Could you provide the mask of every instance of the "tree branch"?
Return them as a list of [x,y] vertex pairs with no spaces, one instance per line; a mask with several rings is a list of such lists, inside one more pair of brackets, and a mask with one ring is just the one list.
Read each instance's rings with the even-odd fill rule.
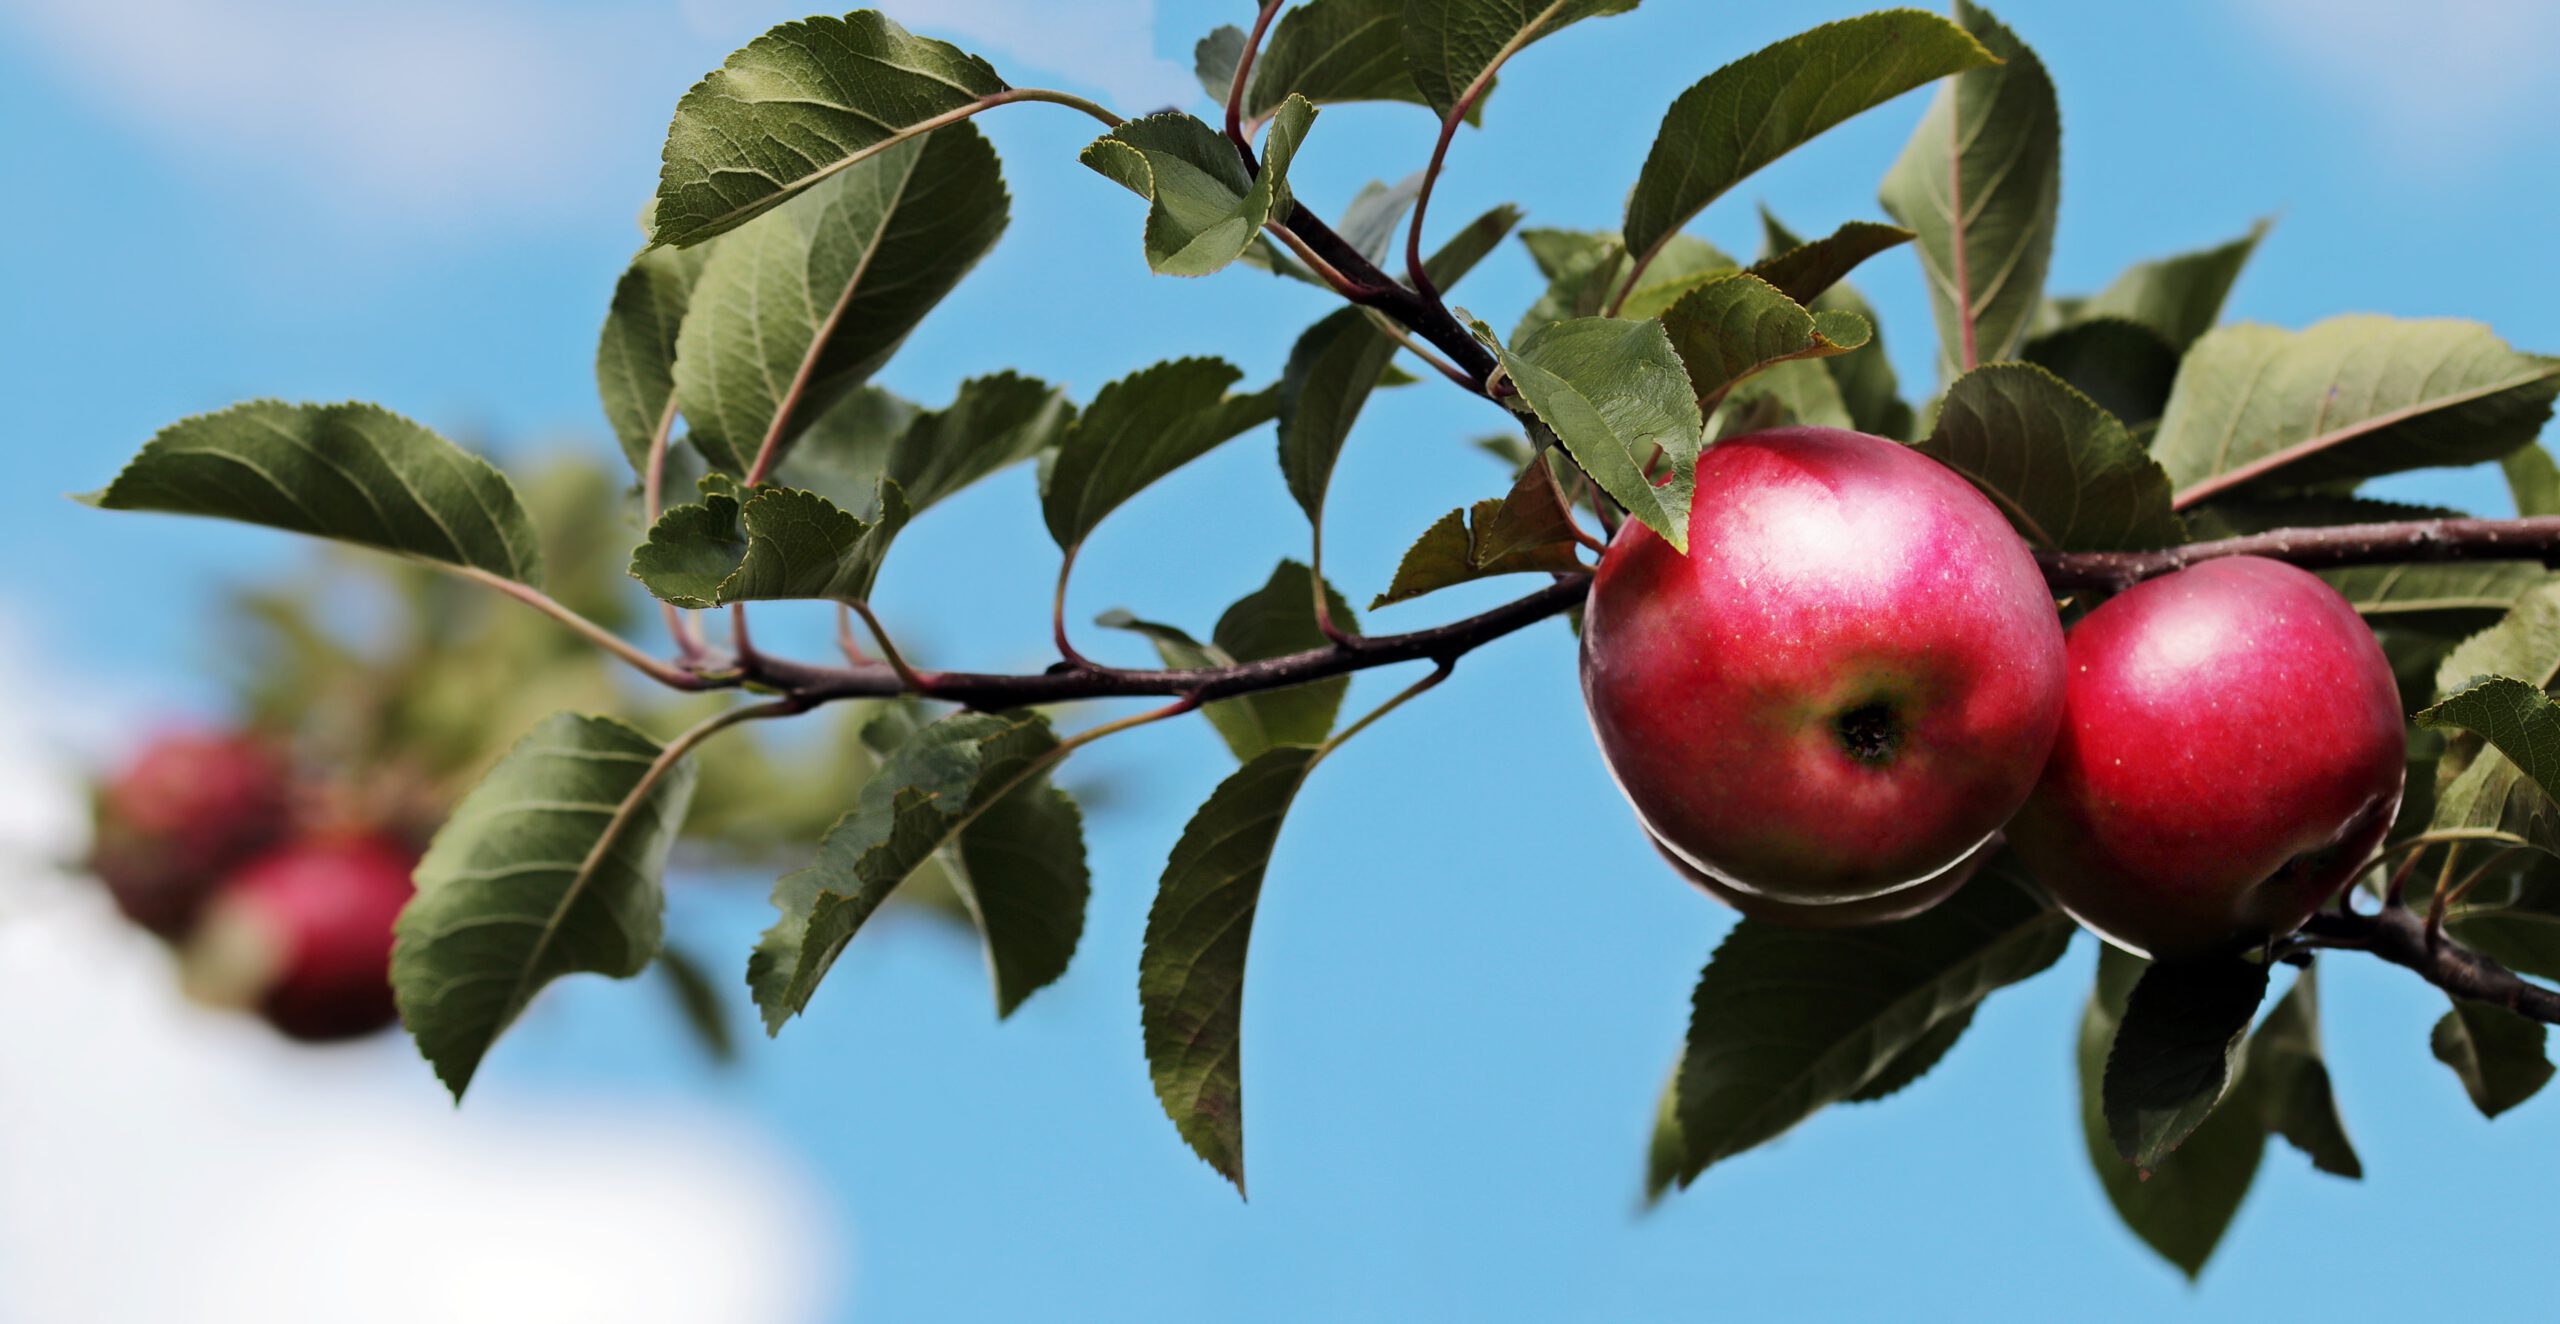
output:
[[2049,584],[2058,590],[2098,588],[2112,591],[2207,560],[2240,555],[2262,556],[2314,570],[2373,564],[2508,559],[2560,565],[2560,516],[2508,520],[2450,519],[2279,530],[2152,551],[2116,552],[2037,552],[2037,559]]
[[2370,915],[2324,910],[2314,915],[2301,932],[2312,946],[2363,951],[2414,971],[2454,996],[2492,1003],[2547,1024],[2560,1024],[2560,993],[2529,981],[2453,939],[2439,935],[2431,942],[2424,922],[2408,907],[2394,905]]

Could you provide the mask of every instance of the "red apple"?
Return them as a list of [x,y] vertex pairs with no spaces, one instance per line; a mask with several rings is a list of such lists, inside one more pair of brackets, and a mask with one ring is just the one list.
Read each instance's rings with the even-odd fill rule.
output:
[[2146,582],[2104,603],[2071,629],[2066,720],[2042,782],[2009,833],[2033,873],[2080,922],[2126,949],[2165,960],[2197,956],[2290,933],[2349,881],[2383,839],[2395,817],[2405,771],[2405,728],[2392,669],[2372,633],[2342,596],[2305,570],[2259,557],[2216,559]]
[[255,1006],[274,1027],[297,1039],[324,1040],[354,1037],[385,1027],[397,1019],[389,977],[394,921],[412,894],[416,852],[381,836],[347,835],[300,840],[253,861],[230,879],[208,905],[185,953],[187,985],[200,999],[223,1005]]
[[1832,930],[1864,927],[1913,918],[1952,896],[1976,873],[1983,860],[1998,849],[1997,843],[1987,843],[1954,865],[1922,883],[1866,899],[1826,904],[1796,904],[1738,891],[1703,873],[1654,837],[1655,850],[1686,881],[1749,918],[1793,929]]
[[1837,429],[1788,428],[1722,441],[1699,458],[1686,556],[1640,524],[1624,527],[1601,559],[1584,618],[1581,680],[1602,756],[1644,825],[1683,860],[1735,891],[1795,904],[1859,901],[1927,881],[1969,854],[2001,826],[2035,784],[2063,709],[2063,637],[2049,592],[2027,548],[1991,503],[1949,470],[1898,442]]
[[244,734],[179,731],[154,738],[131,764],[99,791],[91,866],[121,908],[134,922],[167,938],[181,934],[226,873],[282,836],[290,819],[288,774],[280,757],[260,739]]

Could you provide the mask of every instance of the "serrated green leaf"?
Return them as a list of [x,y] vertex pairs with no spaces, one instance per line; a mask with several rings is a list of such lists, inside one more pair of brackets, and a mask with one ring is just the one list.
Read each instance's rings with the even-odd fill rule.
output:
[[662,748],[643,734],[608,718],[561,713],[542,723],[506,754],[460,802],[416,869],[417,893],[396,923],[390,977],[404,1023],[438,1076],[459,1099],[493,1041],[551,979],[582,972],[625,978],[638,974],[660,950],[663,866],[689,803],[695,774],[681,759],[650,780]]
[[1741,180],[1839,123],[1927,82],[1994,64],[1994,55],[1964,29],[1936,15],[1905,9],[1874,13],[1821,25],[1722,67],[1684,91],[1669,108],[1628,201],[1624,231],[1629,249],[1647,256],[1671,234]]
[[106,488],[82,499],[103,509],[157,511],[226,519],[327,538],[474,570],[530,585],[542,581],[542,557],[538,536],[513,486],[499,470],[423,426],[371,404],[298,405],[263,399],[179,421],[156,434]]
[[1809,311],[1756,275],[1741,273],[1697,285],[1661,314],[1660,318],[1701,409],[1710,411],[1742,380],[1780,363],[1847,353],[1867,344],[1873,328],[1855,314]]
[[1045,484],[1042,513],[1059,547],[1072,551],[1113,510],[1140,491],[1227,440],[1276,416],[1277,387],[1241,397],[1228,392],[1241,375],[1238,369],[1216,358],[1185,358],[1160,363],[1105,385],[1066,431]]
[[[1900,440],[1911,435],[1914,420],[1910,406],[1900,398],[1897,378],[1886,351],[1883,332],[1871,306],[1854,287],[1841,279],[1820,292],[1807,306],[1815,312],[1851,313],[1876,329],[1864,352],[1825,358],[1817,361],[1836,386],[1851,429]],[[1807,246],[1764,207],[1761,212],[1765,238],[1764,263]]]
[[1619,14],[1633,10],[1641,0],[1403,0],[1401,23],[1407,69],[1422,98],[1444,121],[1474,84],[1489,77],[1513,52],[1586,18]]
[[2508,759],[2547,796],[2560,784],[2560,708],[2538,686],[2505,675],[2481,678],[2416,714],[2414,720],[2420,728],[2457,729],[2477,734]]
[[[1514,342],[1564,319],[1599,316],[1633,272],[1633,261],[1616,234],[1610,232],[1536,229],[1521,232],[1523,241],[1549,284],[1514,328]],[[1625,294],[1615,315],[1638,320],[1657,316],[1700,283],[1741,270],[1739,263],[1706,241],[1686,234],[1673,236]]]
[[959,835],[956,851],[943,852],[946,873],[978,927],[1000,1018],[1009,1016],[1023,1001],[1064,974],[1080,942],[1090,890],[1081,812],[1069,793],[1045,782],[993,799]]
[[2361,1162],[2346,1136],[2319,1041],[2316,969],[2304,969],[2296,978],[2292,987],[2249,1037],[2243,1068],[2244,1087],[2267,1131],[2283,1137],[2323,1172],[2350,1179],[2362,1178]]
[[2185,356],[2152,449],[2187,502],[2261,481],[2296,487],[2348,482],[2413,468],[2474,463],[2494,459],[2534,440],[2560,391],[2560,361],[2517,353],[2478,323],[2353,315],[2330,319],[2298,333],[2249,323],[2223,327],[2200,338]]
[[653,244],[690,245],[743,224],[807,189],[893,147],[918,128],[1008,89],[989,64],[945,42],[913,36],[882,14],[864,9],[839,18],[816,17],[780,25],[739,50],[680,99],[671,125],[650,225]]
[[[1556,435],[1576,464],[1629,512],[1685,553],[1690,486],[1704,425],[1684,367],[1660,322],[1580,317],[1539,329],[1514,347],[1502,347],[1479,322],[1476,334],[1494,348],[1521,398]],[[1646,472],[1657,449],[1669,466],[1670,479],[1658,487]]]
[[[1397,347],[1396,341],[1374,325],[1370,311],[1352,306],[1335,311],[1308,329],[1294,345],[1280,381],[1277,400],[1280,463],[1291,493],[1311,522],[1320,523],[1326,491],[1348,433],[1371,392],[1379,385]],[[1445,292],[1477,264],[1518,221],[1518,209],[1505,205],[1487,212],[1442,246],[1425,264],[1435,286]]]
[[1938,1022],[1880,1068],[1868,1082],[1842,1100],[1847,1103],[1876,1102],[1891,1096],[1910,1086],[1936,1066],[1955,1045],[1972,1022],[1975,1008],[1970,1007]]
[[2157,333],[2176,351],[2183,351],[2215,325],[2231,288],[2271,223],[2262,219],[2241,238],[2216,247],[2137,264],[2125,271],[2101,293],[2079,304],[2072,315],[2075,321],[2115,318],[2137,323]]
[[673,381],[693,446],[717,469],[745,474],[769,435],[780,431],[780,454],[832,405],[876,374],[924,317],[992,247],[1009,222],[1009,197],[995,152],[973,126],[962,123],[888,148],[813,185],[769,217],[718,245],[705,264],[677,339]]
[[2430,1036],[2432,1053],[2454,1071],[2482,1115],[2493,1118],[2532,1097],[2555,1074],[2545,1052],[2546,1026],[2498,1005],[2454,997],[2452,1009],[2435,1026]]
[[2059,550],[2111,550],[2173,546],[2183,540],[2183,529],[2171,510],[2168,478],[2107,411],[2045,370],[2027,363],[1988,364],[1955,380],[1942,403],[1935,428],[1918,449],[1952,468],[1993,499],[2032,543]]
[[1949,900],[1912,919],[1861,929],[1830,931],[1788,929],[1745,918],[1728,933],[1700,977],[1677,1091],[1683,1186],[1711,1165],[1776,1137],[1816,1111],[1858,1093],[1947,1020],[1963,1015],[1996,989],[2026,979],[2059,959],[2074,929],[2070,920],[2021,883],[2014,861],[2003,856]]
[[885,478],[900,488],[916,514],[987,476],[1018,463],[1034,459],[1056,446],[1077,412],[1060,388],[1009,371],[963,381],[950,405],[926,412],[868,386],[852,394],[814,422],[775,476],[780,485],[808,488],[862,518],[876,518],[879,483]]
[[2544,689],[2560,678],[2560,578],[2551,578],[2523,593],[2504,617],[2495,625],[2463,641],[2445,659],[2435,675],[2438,696],[2448,696],[2480,677],[2500,675],[2523,678]]
[[1434,523],[1405,553],[1386,592],[1374,599],[1372,609],[1413,598],[1459,583],[1511,573],[1569,573],[1582,570],[1569,512],[1548,466],[1540,464],[1523,469],[1507,497],[1480,501],[1467,510],[1453,510]]
[[[1318,105],[1362,101],[1395,101],[1427,104],[1406,64],[1403,30],[1404,0],[1308,0],[1284,10],[1270,30],[1252,71],[1243,108],[1248,119],[1257,122],[1271,116],[1293,92]],[[1231,51],[1223,42],[1213,53],[1205,40],[1197,56],[1205,87],[1214,58],[1224,72],[1210,96],[1223,105],[1231,88],[1235,63],[1242,50],[1243,34],[1230,27],[1219,32],[1237,32]],[[1481,120],[1481,97],[1468,115],[1471,122]]]
[[[2109,1051],[2123,1016],[2126,997],[2147,964],[2140,958],[2102,944],[2098,979],[2080,1025],[2077,1056],[2081,1115],[2088,1159],[2108,1199],[2129,1230],[2192,1279],[2200,1274],[2253,1183],[2263,1156],[2267,1130],[2260,1115],[2250,1107],[2226,1106],[2209,1115],[2178,1150],[2162,1157],[2146,1176],[2115,1152],[2102,1106],[2102,1082]],[[2245,1077],[2237,1090],[2247,1092],[2252,1084]]]
[[1277,746],[1261,753],[1221,783],[1188,824],[1170,856],[1146,925],[1139,982],[1145,1049],[1158,1098],[1186,1143],[1240,1191],[1244,1191],[1240,1033],[1245,964],[1261,885],[1286,811],[1320,754],[1305,746]]
[[1986,11],[1963,0],[1956,0],[1956,20],[2004,63],[1963,72],[1940,90],[1903,153],[1883,180],[1879,198],[1889,214],[1919,236],[1917,244],[1939,330],[1941,377],[1948,381],[1977,365],[2011,357],[2037,312],[2052,245],[2060,182],[2060,117],[2052,83],[2036,54]]
[[[1176,627],[1141,620],[1122,610],[1103,614],[1096,623],[1147,636],[1167,667],[1179,670],[1225,667],[1323,647],[1329,642],[1315,619],[1313,571],[1298,562],[1283,560],[1262,587],[1228,607],[1205,645]],[[1240,762],[1248,762],[1272,747],[1290,744],[1316,745],[1331,734],[1349,683],[1345,676],[1289,688],[1257,692],[1211,702],[1201,710]],[[1328,584],[1323,586],[1332,620],[1342,631],[1357,632],[1357,621],[1348,603]]]
[[2127,424],[2147,423],[2159,418],[2171,392],[2179,364],[2179,351],[2150,327],[2118,318],[2083,320],[2028,340],[2019,356],[2052,372]]
[[634,554],[630,573],[656,596],[676,606],[700,609],[756,600],[827,600],[853,604],[867,601],[887,548],[912,513],[898,486],[884,482],[880,488],[881,517],[865,522],[812,491],[777,487],[758,488],[742,505],[730,490],[707,490],[704,501],[666,511]]
[[713,248],[699,246],[690,249],[650,248],[637,256],[617,283],[596,353],[596,378],[606,417],[636,473],[645,475],[652,444],[667,424],[674,391],[673,369],[678,333],[688,309],[694,288]]
[[1305,98],[1292,98],[1274,114],[1258,172],[1248,172],[1236,150],[1219,132],[1191,115],[1170,111],[1123,123],[1089,145],[1078,158],[1089,167],[1149,200],[1143,246],[1151,271],[1184,277],[1208,275],[1237,260],[1257,238],[1264,224],[1288,207],[1287,170],[1317,111]]
[[[819,982],[869,917],[914,870],[954,845],[994,802],[1013,794],[1041,795],[1043,770],[1059,744],[1046,719],[1034,712],[956,713],[916,732],[893,749],[857,794],[856,805],[822,837],[813,863],[778,880],[772,894],[779,918],[764,934],[750,960],[748,979],[770,1035],[806,1007]],[[1031,990],[1005,988],[1006,963],[997,962],[999,1004],[1008,1008]],[[1000,864],[999,852],[968,860],[971,865]],[[969,879],[982,890],[987,882],[974,868]],[[1044,880],[1026,876],[1023,882],[1036,891]],[[1031,805],[1025,816],[1055,812]]]
[[2556,464],[2550,452],[2537,444],[2518,448],[2501,458],[2502,469],[2519,517],[2560,516],[2560,464]]
[[1794,302],[1810,306],[1867,259],[1917,238],[1910,229],[1852,220],[1821,240],[1790,245],[1755,262],[1748,270]]
[[2265,995],[2269,974],[2266,965],[2231,956],[2186,962],[2150,964],[2130,991],[2105,1067],[2101,1098],[2109,1137],[2119,1155],[2147,1172],[2187,1140],[2221,1102],[2233,1079],[2240,1043]]

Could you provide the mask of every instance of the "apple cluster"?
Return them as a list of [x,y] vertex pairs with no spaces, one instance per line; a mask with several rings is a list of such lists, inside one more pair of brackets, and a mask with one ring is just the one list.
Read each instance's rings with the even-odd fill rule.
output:
[[2002,839],[2075,919],[2115,944],[2154,959],[2188,959],[2260,944],[2294,931],[2365,867],[2395,820],[2405,771],[2405,726],[2388,660],[2350,604],[2314,574],[2255,556],[2210,560],[2145,582],[2079,614],[2069,628],[2028,547],[1992,503],[1952,471],[1897,441],[1834,429],[1793,427],[1722,441],[1697,461],[1687,555],[1639,523],[1622,529],[1601,560],[1586,611],[1580,673],[1603,758],[1660,852],[1691,882],[1756,919],[1814,928],[1869,924],[1913,916],[1956,891]]
[[131,762],[97,789],[91,870],[127,918],[177,947],[186,990],[207,1003],[253,1010],[275,1029],[298,1040],[325,1041],[363,1036],[387,1027],[397,1019],[388,975],[395,918],[410,896],[417,848],[399,834],[311,808],[317,800],[274,744],[251,732],[179,730],[152,738]]

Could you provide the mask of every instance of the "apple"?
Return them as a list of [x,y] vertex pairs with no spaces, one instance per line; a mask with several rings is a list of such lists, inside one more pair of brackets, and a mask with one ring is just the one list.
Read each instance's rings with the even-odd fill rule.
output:
[[1656,851],[1684,880],[1748,918],[1795,929],[1832,930],[1872,926],[1915,917],[1950,897],[1975,875],[1983,860],[1998,849],[1997,843],[1987,843],[1954,865],[1922,883],[1866,899],[1825,904],[1798,904],[1738,891],[1697,869],[1655,837],[1651,839]]
[[275,1028],[299,1040],[330,1040],[360,1036],[389,1025],[397,1018],[389,976],[394,921],[414,891],[411,876],[418,853],[398,841],[372,834],[342,834],[301,839],[250,862],[229,879],[208,904],[184,951],[182,971],[187,991],[209,1004],[256,1008]]
[[2064,640],[2050,594],[2028,549],[1990,502],[1950,470],[1898,442],[1827,428],[1787,428],[1721,441],[1698,459],[1686,556],[1639,523],[1622,528],[1601,559],[1585,610],[1580,671],[1589,715],[1605,762],[1645,827],[1676,856],[1734,892],[1800,905],[1861,901],[1927,882],[1966,857],[1998,830],[2035,785],[2062,715]]
[[227,872],[284,835],[291,817],[289,777],[283,761],[271,747],[249,734],[205,731],[167,732],[151,740],[131,763],[99,790],[91,866],[125,914],[141,926],[167,938],[180,935]]
[[2069,680],[2064,726],[2041,783],[2008,832],[2028,868],[2081,923],[2123,948],[2159,959],[2181,959],[2259,943],[2292,932],[2350,881],[2384,839],[2395,817],[2405,775],[2405,727],[2392,668],[2373,634],[2345,599],[2309,571],[2261,557],[2215,559],[2145,582],[2105,602],[2074,626],[2068,638]]

